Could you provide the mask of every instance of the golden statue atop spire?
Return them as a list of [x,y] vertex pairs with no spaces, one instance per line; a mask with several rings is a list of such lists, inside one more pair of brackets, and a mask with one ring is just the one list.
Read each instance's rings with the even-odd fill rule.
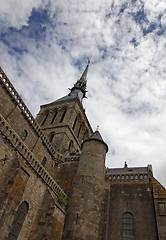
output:
[[99,125],[97,125],[97,130],[96,131],[100,130],[99,129]]
[[88,65],[90,63],[90,59],[88,57]]

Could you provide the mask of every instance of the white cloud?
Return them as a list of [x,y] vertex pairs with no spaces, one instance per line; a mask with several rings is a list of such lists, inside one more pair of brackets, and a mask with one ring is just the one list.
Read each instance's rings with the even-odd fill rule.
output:
[[14,27],[20,29],[22,26],[27,25],[27,22],[33,8],[44,8],[48,3],[48,1],[46,0],[45,1],[41,0],[35,0],[37,1],[30,0],[26,1],[12,0],[4,1],[6,0],[0,0],[0,5],[3,6],[0,10],[0,30],[2,31],[6,31],[6,29],[10,27]]

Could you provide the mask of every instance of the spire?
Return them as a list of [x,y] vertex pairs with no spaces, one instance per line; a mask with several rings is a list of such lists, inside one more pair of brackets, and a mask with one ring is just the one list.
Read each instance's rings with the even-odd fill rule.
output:
[[[77,92],[81,102],[82,102],[82,100],[85,96],[87,91],[86,90],[87,84],[86,86],[87,82],[87,77],[88,69],[90,61],[88,57],[88,63],[81,77],[77,81],[74,85],[72,89],[71,90],[71,94],[75,92]],[[80,96],[79,92],[83,93]]]

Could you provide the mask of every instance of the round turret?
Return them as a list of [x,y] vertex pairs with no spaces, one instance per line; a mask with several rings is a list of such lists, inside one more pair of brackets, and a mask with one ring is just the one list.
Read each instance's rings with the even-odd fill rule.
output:
[[73,186],[72,193],[69,198],[69,203],[67,211],[68,217],[65,226],[64,231],[63,240],[75,240],[94,239],[98,240],[102,239],[102,229],[101,222],[103,218],[103,211],[104,213],[102,202],[103,204],[105,189],[105,183],[104,179],[105,175],[105,156],[108,149],[107,145],[103,140],[99,132],[97,130],[91,137],[83,142],[82,147],[82,153],[80,157],[79,163],[76,175],[73,182]]
[[78,168],[77,173],[77,175],[87,175],[92,176],[103,181],[103,180],[105,173],[105,160],[106,152],[108,151],[108,147],[106,143],[103,140],[99,132],[100,131],[95,131],[90,138],[87,139],[83,142],[82,147],[82,153],[80,159]]

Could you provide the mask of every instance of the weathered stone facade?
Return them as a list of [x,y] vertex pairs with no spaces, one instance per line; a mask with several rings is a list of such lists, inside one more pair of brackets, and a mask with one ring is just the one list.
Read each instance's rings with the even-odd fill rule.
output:
[[86,93],[86,77],[89,64],[68,95],[51,103],[42,106],[36,118],[34,118],[1,68],[0,69],[0,239],[17,240],[110,240],[125,240],[129,239],[142,240],[166,240],[166,190],[153,176],[151,167],[130,168],[126,166],[120,169],[105,169],[105,159],[108,148],[98,131],[93,132],[82,105],[82,100]]

